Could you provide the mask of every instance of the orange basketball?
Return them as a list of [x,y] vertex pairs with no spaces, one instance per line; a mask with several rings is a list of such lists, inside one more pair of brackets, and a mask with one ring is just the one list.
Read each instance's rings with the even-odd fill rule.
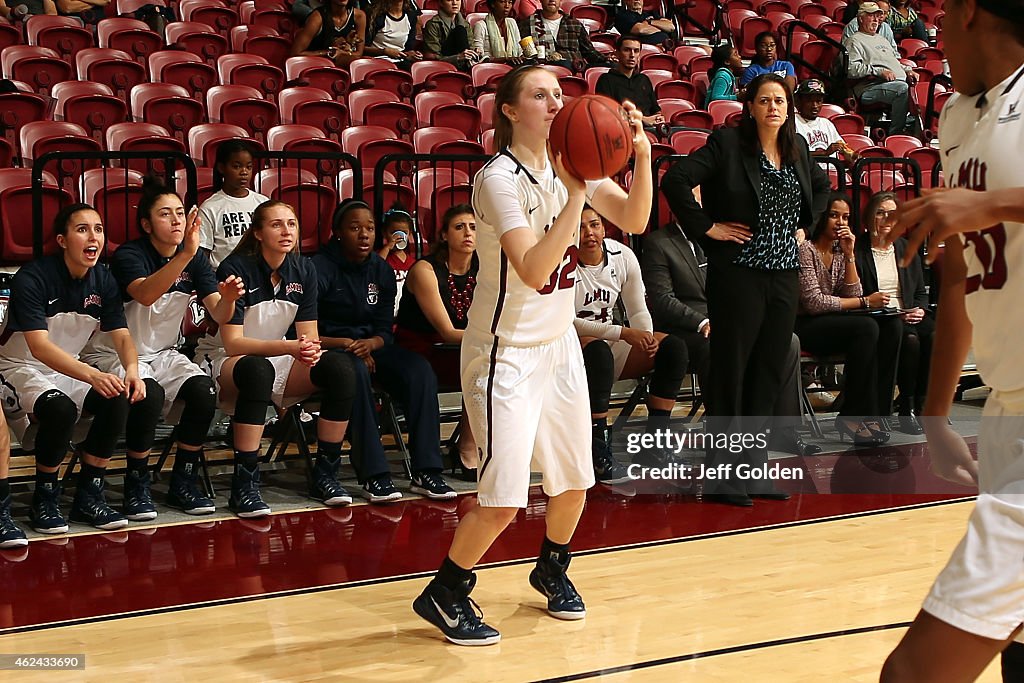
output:
[[633,152],[632,134],[625,111],[618,103],[608,97],[596,95],[584,95],[573,100],[564,106],[555,117],[551,125],[549,140],[553,152],[561,155],[563,164],[570,173],[583,180],[595,180],[611,176],[619,172],[626,164]]

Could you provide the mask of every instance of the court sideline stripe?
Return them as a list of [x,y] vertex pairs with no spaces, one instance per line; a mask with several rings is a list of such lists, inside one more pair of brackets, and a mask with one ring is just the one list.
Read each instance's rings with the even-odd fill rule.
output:
[[733,646],[712,650],[685,654],[584,672],[558,677],[538,680],[533,683],[561,683],[617,674],[687,661],[793,644],[817,641],[833,638],[909,627],[911,622],[907,621],[834,631]]
[[[435,569],[424,571],[336,584],[331,584],[190,603],[124,612],[0,629],[0,636],[38,631],[124,619],[157,615],[189,610],[238,604],[276,598],[313,594],[323,592],[377,585],[433,576]],[[577,557],[707,540],[781,529],[923,509],[967,502],[976,497],[967,497],[936,501],[891,508],[885,508],[812,519],[676,538],[598,548],[572,553]],[[478,565],[477,570],[506,567],[527,564],[535,561],[534,556]]]

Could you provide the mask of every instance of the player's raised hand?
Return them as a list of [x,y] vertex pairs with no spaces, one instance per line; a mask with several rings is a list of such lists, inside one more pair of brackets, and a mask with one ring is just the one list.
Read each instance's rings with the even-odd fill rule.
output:
[[191,256],[195,256],[198,252],[200,245],[200,231],[201,221],[198,207],[193,207],[187,215],[183,241],[183,250]]
[[929,454],[931,458],[931,468],[934,473],[945,480],[964,486],[973,487],[977,485],[978,477],[978,465],[972,456],[964,438],[949,425],[946,417],[936,416],[924,416],[919,418],[927,437]]
[[[886,244],[891,244],[899,237],[905,235],[909,242],[901,265],[907,267],[926,240],[935,246],[954,234],[986,229],[998,223],[990,214],[994,204],[986,199],[985,193],[961,188],[932,188],[922,190],[922,196],[904,203],[897,208],[895,225],[885,239]],[[939,253],[938,249],[931,249],[926,262],[932,263]]]
[[631,101],[625,100],[622,105],[627,115],[629,124],[633,130],[633,141],[634,153],[637,158],[649,158],[651,154],[651,146],[650,141],[643,127],[643,119],[642,114]]
[[244,295],[246,290],[245,284],[241,279],[234,275],[229,275],[227,279],[218,284],[218,291],[222,299],[230,301],[236,301]]

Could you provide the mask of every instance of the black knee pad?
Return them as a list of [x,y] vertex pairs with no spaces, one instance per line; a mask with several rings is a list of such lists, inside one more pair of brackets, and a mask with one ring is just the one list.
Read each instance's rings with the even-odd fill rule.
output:
[[588,381],[590,398],[591,412],[595,414],[607,413],[609,406],[612,386],[615,380],[614,371],[614,358],[610,346],[602,340],[595,340],[587,345],[583,350],[583,357]]
[[263,425],[266,419],[267,410],[271,403],[275,376],[274,367],[267,358],[259,356],[244,356],[233,367],[232,378],[238,391],[234,416],[234,421],[242,424]]
[[155,429],[161,415],[165,397],[165,393],[161,385],[153,378],[146,378],[144,382],[146,386],[146,398],[131,405],[129,411],[129,417],[125,429],[126,446],[129,451],[143,453],[151,450],[155,436]]
[[32,412],[38,426],[35,444],[37,462],[42,466],[50,468],[60,466],[66,454],[78,415],[77,406],[67,395],[58,390],[51,390],[40,396],[34,404]]
[[105,398],[93,389],[87,395],[83,406],[85,411],[93,415],[93,422],[82,448],[87,453],[101,459],[106,459],[110,458],[120,436],[125,430],[128,414],[131,406],[126,396],[121,394],[109,399]]
[[1017,642],[1011,642],[1002,653],[1001,660],[1001,665],[1002,681],[1005,683],[1017,683],[1024,679],[1024,644]]
[[658,349],[655,355],[652,379],[649,388],[651,395],[661,398],[674,399],[677,395],[688,368],[689,356],[687,347],[683,339],[672,335],[668,335],[660,341]]
[[198,447],[205,443],[216,408],[216,394],[214,382],[208,375],[195,375],[187,380],[180,388],[175,400],[183,402],[184,406],[177,427],[177,441],[186,445]]
[[310,378],[323,394],[320,416],[329,421],[346,421],[350,418],[355,392],[355,374],[351,355],[345,353],[329,352],[322,355],[319,361],[310,371]]

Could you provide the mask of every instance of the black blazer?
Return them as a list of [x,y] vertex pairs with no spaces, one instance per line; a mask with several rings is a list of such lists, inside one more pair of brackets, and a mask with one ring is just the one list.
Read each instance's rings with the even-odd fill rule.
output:
[[647,294],[648,304],[653,317],[655,330],[672,334],[696,333],[699,323],[708,318],[708,307],[705,292],[704,255],[698,245],[695,251],[676,225],[670,225],[645,236],[641,259],[641,271]]
[[[750,155],[743,146],[737,128],[723,128],[712,133],[704,146],[673,165],[662,179],[661,188],[672,211],[688,237],[701,245],[711,262],[733,262],[740,252],[743,245],[707,238],[706,234],[715,222],[736,222],[748,225],[755,234],[759,227],[759,213],[761,178],[759,157]],[[801,209],[798,227],[809,231],[826,209],[831,186],[828,175],[813,161],[804,137],[797,134],[795,141],[799,149],[795,170],[801,189]],[[692,190],[700,185],[703,209],[693,196]]]
[[[912,263],[906,268],[896,266],[900,286],[901,302],[905,308],[919,307],[928,312],[930,303],[926,290],[920,255],[916,253]],[[870,236],[866,232],[858,237],[855,249],[856,264],[861,280],[864,295],[866,296],[879,291],[878,278],[872,253]],[[904,255],[908,244],[905,238],[900,237],[894,242],[895,256],[898,265]]]

